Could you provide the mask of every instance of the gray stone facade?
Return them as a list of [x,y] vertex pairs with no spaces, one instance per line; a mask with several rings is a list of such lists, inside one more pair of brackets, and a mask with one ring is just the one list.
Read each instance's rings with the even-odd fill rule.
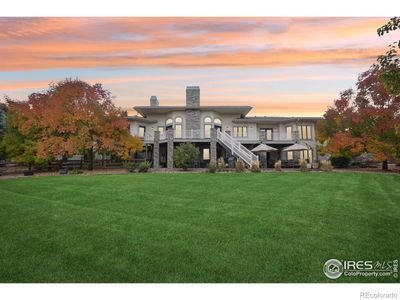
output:
[[154,136],[153,153],[153,168],[159,169],[158,168],[160,167],[160,163],[159,153],[160,149],[159,145],[160,137],[160,131],[156,130],[158,131],[154,131]]
[[168,129],[167,132],[167,168],[172,169],[174,165],[173,160],[174,142],[174,132],[172,129]]
[[195,138],[200,138],[201,121],[200,104],[200,91],[199,87],[193,86],[195,87],[186,87],[186,116],[185,121],[186,119],[185,127],[187,132],[193,130],[192,136]]
[[197,86],[188,86],[186,89],[186,107],[188,108],[192,108],[199,109],[200,107],[200,88]]

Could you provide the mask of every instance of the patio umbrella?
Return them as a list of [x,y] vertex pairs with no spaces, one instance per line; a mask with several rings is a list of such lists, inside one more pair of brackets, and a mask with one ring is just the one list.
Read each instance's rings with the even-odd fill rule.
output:
[[259,145],[253,149],[251,151],[255,153],[258,153],[261,160],[261,153],[265,153],[265,156],[263,156],[265,160],[265,164],[267,165],[267,152],[277,151],[278,149],[272,147],[265,144],[261,144]]
[[270,152],[279,150],[275,148],[264,144],[261,144],[259,145],[253,149],[251,151],[255,153],[262,152]]
[[282,151],[286,151],[284,152],[291,151],[297,151],[308,150],[309,148],[309,147],[305,145],[299,144],[295,143],[297,144],[290,145],[292,146],[285,147]]

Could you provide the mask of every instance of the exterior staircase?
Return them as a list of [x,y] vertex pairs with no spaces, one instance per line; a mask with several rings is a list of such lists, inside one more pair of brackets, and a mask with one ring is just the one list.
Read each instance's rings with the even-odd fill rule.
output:
[[221,143],[222,145],[231,150],[232,154],[233,155],[242,160],[249,166],[250,166],[254,163],[258,163],[258,157],[245,147],[238,141],[228,134],[219,130],[217,132],[217,141]]

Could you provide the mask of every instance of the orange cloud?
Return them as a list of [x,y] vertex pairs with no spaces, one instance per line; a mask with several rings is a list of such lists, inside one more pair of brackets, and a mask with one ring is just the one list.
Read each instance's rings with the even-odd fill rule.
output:
[[[86,68],[116,66],[167,66],[171,67],[214,66],[234,67],[251,66],[270,66],[293,65],[313,63],[328,63],[357,62],[381,54],[387,43],[380,43],[375,30],[386,21],[381,18],[27,18],[0,18],[0,71],[4,71],[61,68]],[[356,39],[357,46],[340,44],[344,39]],[[375,38],[377,43],[371,43]]]

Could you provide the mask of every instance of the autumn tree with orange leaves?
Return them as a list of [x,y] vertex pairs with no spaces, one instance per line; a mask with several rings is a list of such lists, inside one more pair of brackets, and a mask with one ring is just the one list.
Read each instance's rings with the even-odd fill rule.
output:
[[105,154],[112,154],[128,160],[132,153],[142,150],[142,143],[138,137],[131,136],[128,129],[128,124],[124,116],[124,112],[113,104],[111,93],[98,84],[91,85],[78,79],[67,79],[56,84],[51,84],[48,90],[43,93],[35,93],[30,95],[27,101],[23,102],[8,101],[9,111],[19,116],[22,121],[15,125],[19,132],[24,132],[35,129],[35,159],[49,160],[59,157],[67,158],[77,154],[84,154],[88,156],[90,163],[89,168],[93,169],[94,153]]
[[400,160],[400,94],[396,94],[390,93],[386,90],[385,85],[381,80],[379,67],[374,65],[367,71],[361,74],[358,79],[356,91],[350,90],[341,93],[341,97],[334,101],[334,105],[325,112],[323,121],[319,125],[319,137],[320,141],[328,141],[326,149],[328,153],[335,155],[348,156],[353,157],[364,152],[371,153],[376,161],[382,162],[383,169],[387,169],[387,163],[389,159]]

